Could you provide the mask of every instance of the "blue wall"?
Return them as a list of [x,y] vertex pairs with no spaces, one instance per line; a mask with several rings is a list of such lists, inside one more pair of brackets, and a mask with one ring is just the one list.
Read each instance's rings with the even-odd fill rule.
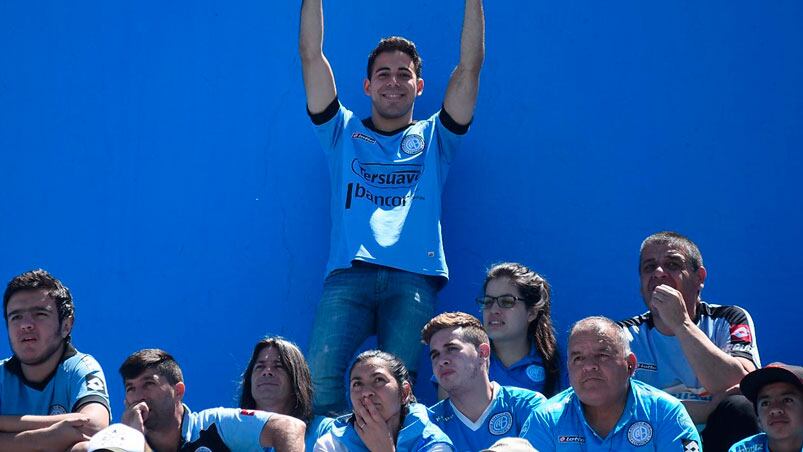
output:
[[[126,355],[141,347],[162,347],[175,354],[186,372],[189,403],[196,408],[233,404],[236,383],[255,341],[264,334],[283,334],[306,347],[327,257],[329,187],[323,158],[306,116],[296,43],[299,2],[107,2],[29,2],[0,0],[0,281],[26,270],[45,267],[72,288],[78,306],[74,342],[105,365],[117,417],[122,412],[122,386],[115,371]],[[442,294],[441,309],[471,310],[486,266],[501,259],[522,261],[544,273],[554,286],[555,321],[562,333],[577,318],[596,313],[621,318],[643,311],[636,271],[638,243],[649,233],[670,228],[690,235],[701,246],[709,273],[704,296],[708,301],[746,306],[754,315],[763,361],[801,361],[799,341],[801,264],[803,111],[803,3],[798,1],[752,2],[737,1],[648,3],[579,0],[563,2],[487,1],[487,54],[475,123],[451,172],[445,195],[443,225],[452,280]],[[326,52],[333,64],[342,101],[363,116],[370,111],[361,89],[366,54],[381,36],[400,33],[415,40],[424,54],[426,89],[416,106],[417,117],[428,115],[440,106],[448,76],[457,58],[462,1],[413,0],[393,5],[364,0],[328,1]]]

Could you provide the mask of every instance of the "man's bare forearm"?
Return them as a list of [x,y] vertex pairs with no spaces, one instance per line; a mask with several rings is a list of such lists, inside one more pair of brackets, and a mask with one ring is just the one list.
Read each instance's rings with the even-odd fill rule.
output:
[[299,53],[302,65],[302,71],[309,110],[314,113],[320,113],[333,101],[336,95],[336,91],[334,79],[330,64],[323,53],[323,13],[321,0],[302,0],[299,37]]
[[444,107],[451,117],[460,124],[468,124],[472,119],[478,93],[480,71],[484,60],[485,52],[484,40],[485,36],[485,24],[482,0],[466,0],[465,5],[464,17],[460,43],[460,61],[451,75],[444,100]]
[[730,356],[719,348],[692,322],[688,321],[674,332],[680,344],[686,358],[697,377],[706,389],[712,394],[725,391],[739,383],[744,375],[755,369],[754,365],[746,360]]

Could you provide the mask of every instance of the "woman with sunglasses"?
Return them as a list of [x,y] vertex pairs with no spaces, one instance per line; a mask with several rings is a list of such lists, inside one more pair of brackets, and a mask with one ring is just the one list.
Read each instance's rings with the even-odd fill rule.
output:
[[417,403],[413,394],[408,371],[400,359],[391,354],[377,350],[370,350],[359,354],[349,372],[349,393],[354,412],[336,419],[328,432],[319,438],[314,447],[315,452],[391,451],[402,452],[454,452],[451,441],[434,423],[430,422],[427,407]]
[[242,376],[239,404],[240,408],[268,411],[295,417],[307,423],[306,436],[306,450],[311,451],[316,440],[334,420],[324,416],[312,416],[312,388],[309,367],[301,351],[295,344],[279,336],[262,338],[255,346],[250,361]]
[[515,386],[534,390],[550,397],[558,392],[560,387],[560,360],[558,355],[556,335],[551,318],[551,295],[549,283],[541,276],[520,263],[506,263],[495,264],[487,273],[483,287],[485,294],[477,299],[482,311],[483,324],[491,340],[492,350],[489,373],[490,379],[504,386]]

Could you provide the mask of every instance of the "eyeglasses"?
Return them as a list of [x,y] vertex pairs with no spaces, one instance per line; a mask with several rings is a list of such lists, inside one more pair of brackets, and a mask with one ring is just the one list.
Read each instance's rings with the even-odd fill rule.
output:
[[494,302],[501,308],[509,309],[514,307],[517,301],[525,301],[525,299],[511,295],[503,295],[498,297],[486,296],[476,298],[476,302],[484,309],[492,309]]

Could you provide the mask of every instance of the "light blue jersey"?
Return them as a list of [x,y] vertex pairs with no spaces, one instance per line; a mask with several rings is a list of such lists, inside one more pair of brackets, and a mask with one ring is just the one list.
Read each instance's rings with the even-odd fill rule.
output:
[[0,363],[0,415],[55,415],[76,412],[86,403],[99,403],[110,410],[109,398],[104,375],[100,365],[92,356],[78,352],[71,344],[67,344],[64,354],[55,371],[47,380],[37,383],[27,381],[22,373],[21,364],[16,355]]
[[[769,438],[765,432],[763,432],[744,439],[736,443],[729,448],[729,452],[770,452],[768,442]],[[800,452],[803,452],[803,444],[801,444]]]
[[255,410],[246,410],[230,408],[217,408],[209,409],[198,412],[192,412],[185,404],[181,427],[181,439],[180,452],[195,452],[200,450],[219,451],[247,451],[263,452],[263,448],[260,443],[261,433],[265,425],[271,417],[271,413]]
[[[441,211],[441,195],[452,159],[462,137],[443,124],[445,112],[438,112],[427,120],[419,121],[389,136],[375,130],[336,101],[321,115],[313,115],[316,133],[327,157],[331,184],[330,210],[332,223],[327,274],[336,269],[349,267],[354,259],[420,274],[449,277],[443,249],[440,219]],[[322,116],[323,123],[316,122],[316,116]]]
[[498,440],[505,437],[515,437],[519,435],[525,421],[539,405],[546,400],[540,393],[520,388],[499,386],[496,382],[492,382],[493,388],[493,394],[491,402],[477,421],[473,422],[460,413],[448,398],[441,401],[430,408],[434,415],[433,421],[451,438],[457,452],[462,452],[468,451],[475,452],[489,447]]
[[[634,378],[667,392],[682,401],[691,401],[708,402],[712,398],[691,368],[676,337],[663,335],[654,326],[650,312],[618,323],[624,328],[629,340],[632,352],[636,355],[638,363]],[[725,306],[713,305],[702,302],[699,304],[697,325],[715,345],[729,355],[752,361],[756,367],[760,369],[760,360],[755,337],[755,329],[750,315],[743,309],[737,306]]]
[[[405,417],[397,438],[396,447],[396,452],[450,452],[454,451],[451,440],[430,419],[431,414],[425,406],[414,402],[409,407],[409,411]],[[315,444],[314,449],[307,450],[319,452],[369,452],[357,433],[352,420],[352,413],[335,419],[333,423],[329,424],[328,432],[322,435]]]
[[573,388],[565,390],[547,401],[527,421],[520,436],[530,441],[538,451],[641,451],[650,450],[663,451],[694,452],[700,450],[700,437],[685,409],[679,401],[665,393],[641,382],[631,379],[627,402],[621,417],[611,432],[603,439],[588,424],[584,415],[582,405]]

